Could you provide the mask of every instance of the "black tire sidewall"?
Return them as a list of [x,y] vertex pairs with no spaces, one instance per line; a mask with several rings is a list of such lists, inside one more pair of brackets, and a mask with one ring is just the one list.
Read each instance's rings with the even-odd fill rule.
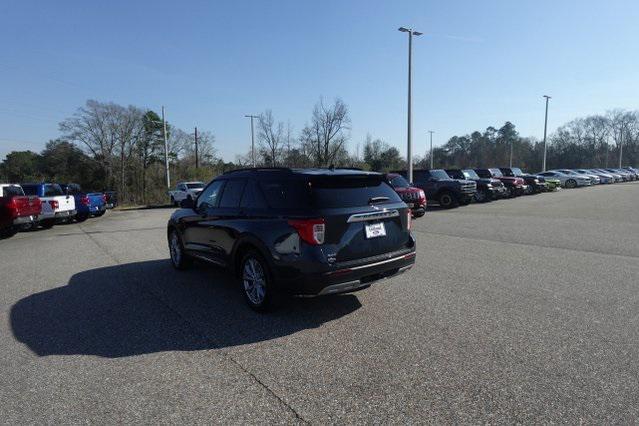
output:
[[[456,206],[457,204],[457,200],[455,196],[451,193],[449,192],[445,192],[439,195],[438,199],[439,203],[442,208],[451,208]],[[447,198],[451,199],[449,203],[445,203],[446,199]]]
[[188,268],[191,264],[191,258],[186,254],[181,236],[176,229],[172,229],[169,234],[168,238],[169,250],[170,248],[171,241],[173,234],[177,234],[181,252],[181,256],[179,264],[176,264],[169,252],[171,265],[178,270],[183,270]]

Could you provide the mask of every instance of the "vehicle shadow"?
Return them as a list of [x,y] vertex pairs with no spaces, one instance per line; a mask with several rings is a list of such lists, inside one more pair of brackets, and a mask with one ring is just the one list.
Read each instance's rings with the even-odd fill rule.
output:
[[237,346],[266,341],[293,334],[302,330],[315,328],[353,312],[362,306],[355,295],[332,296],[313,299],[289,299],[274,313],[263,315],[255,313],[246,306],[238,287],[237,281],[219,269],[201,265],[184,272],[175,271],[167,260],[154,260],[93,269],[73,275],[67,285],[28,296],[13,305],[10,314],[10,321],[14,337],[40,356],[55,355],[92,355],[111,358],[130,356],[166,351],[190,351]]

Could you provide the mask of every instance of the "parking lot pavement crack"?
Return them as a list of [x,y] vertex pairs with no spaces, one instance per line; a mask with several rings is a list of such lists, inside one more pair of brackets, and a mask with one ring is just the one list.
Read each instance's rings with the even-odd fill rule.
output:
[[565,250],[575,252],[593,254],[634,259],[638,259],[639,257],[626,254],[610,253],[594,250],[587,250],[569,247],[555,246],[521,242],[515,241],[511,241],[500,239],[493,239],[474,237],[463,236],[438,232],[413,230],[411,232],[427,235],[435,235],[468,240],[481,241],[509,244],[546,249],[552,249]]
[[[308,424],[310,422],[303,418],[300,414],[270,387],[245,367],[229,353],[221,349],[222,345],[217,342],[213,338],[198,330],[186,317],[176,310],[155,293],[144,286],[142,290],[172,313],[178,317],[188,326],[192,333],[199,335],[202,339],[210,341],[222,356],[246,374],[269,394],[273,397],[300,422]],[[88,232],[79,226],[83,233],[103,252],[114,262],[119,265],[123,264],[104,247]]]

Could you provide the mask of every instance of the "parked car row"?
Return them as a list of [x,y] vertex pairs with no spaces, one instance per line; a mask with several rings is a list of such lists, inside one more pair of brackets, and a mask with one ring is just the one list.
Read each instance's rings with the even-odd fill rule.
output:
[[427,203],[433,202],[444,208],[450,208],[475,202],[486,202],[502,198],[508,198],[554,191],[563,188],[573,188],[591,185],[633,181],[638,179],[639,170],[631,167],[620,169],[558,169],[532,174],[526,173],[519,168],[509,167],[499,168],[451,169],[421,169],[413,171],[413,182],[407,182],[407,171],[401,170],[386,174],[388,181],[412,210],[414,218],[423,216]]
[[59,223],[82,222],[93,216],[98,217],[104,215],[107,209],[117,206],[117,196],[113,191],[109,194],[96,192],[86,193],[78,184],[36,183],[26,183],[24,184],[0,184],[0,238],[6,238],[14,235],[21,230],[35,229],[39,227],[48,229]]

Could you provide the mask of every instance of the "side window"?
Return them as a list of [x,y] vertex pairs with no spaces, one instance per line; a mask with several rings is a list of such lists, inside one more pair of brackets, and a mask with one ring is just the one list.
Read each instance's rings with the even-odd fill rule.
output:
[[220,193],[225,181],[223,180],[213,181],[208,187],[207,186],[197,199],[196,211],[202,211],[217,206],[219,199]]
[[427,177],[426,178],[426,173],[423,171],[414,171],[413,175],[413,179],[415,183],[422,182],[426,181]]
[[240,206],[244,208],[261,209],[266,208],[267,204],[260,190],[254,181],[249,181],[246,185],[243,196],[241,201]]
[[239,207],[243,192],[246,181],[245,179],[239,179],[237,180],[229,180],[226,185],[222,194],[219,207],[223,208],[234,208]]
[[37,186],[33,185],[26,185],[22,187],[26,195],[38,196],[38,190]]
[[185,185],[181,184],[179,184],[177,189],[180,191],[184,191],[186,190]]

